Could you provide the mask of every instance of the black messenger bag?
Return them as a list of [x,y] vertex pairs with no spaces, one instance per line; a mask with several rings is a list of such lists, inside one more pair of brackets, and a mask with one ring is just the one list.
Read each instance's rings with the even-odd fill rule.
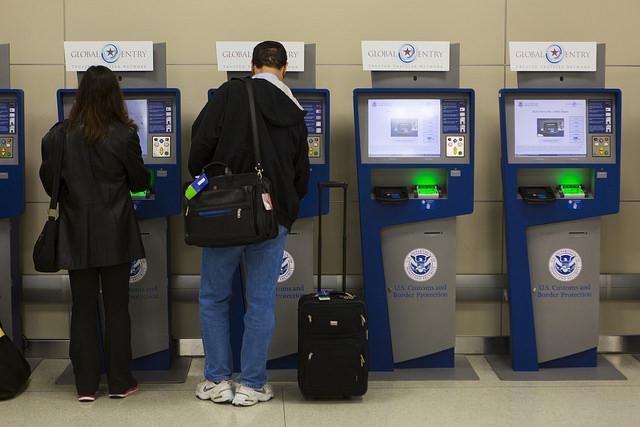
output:
[[[248,93],[255,160],[255,171],[249,173],[233,174],[225,163],[213,162],[204,167],[202,173],[207,175],[208,183],[191,201],[186,199],[184,208],[185,242],[189,245],[204,247],[215,247],[236,246],[262,242],[274,238],[278,235],[278,226],[271,198],[271,183],[263,174],[255,105],[251,78],[244,79]],[[223,169],[224,173],[219,175],[209,175],[215,167]]]

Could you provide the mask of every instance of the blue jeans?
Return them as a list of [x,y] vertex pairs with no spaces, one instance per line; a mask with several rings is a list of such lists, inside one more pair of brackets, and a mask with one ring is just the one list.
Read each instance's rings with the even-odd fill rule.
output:
[[232,374],[232,357],[229,316],[233,276],[244,253],[246,263],[246,311],[244,317],[244,331],[242,343],[241,358],[242,371],[237,382],[250,387],[259,388],[267,383],[266,364],[270,342],[275,325],[275,294],[288,230],[284,227],[279,225],[279,234],[276,238],[263,242],[249,245],[219,248],[203,248],[202,255],[201,283],[199,297],[201,330],[205,354],[204,378],[215,382],[230,379]]

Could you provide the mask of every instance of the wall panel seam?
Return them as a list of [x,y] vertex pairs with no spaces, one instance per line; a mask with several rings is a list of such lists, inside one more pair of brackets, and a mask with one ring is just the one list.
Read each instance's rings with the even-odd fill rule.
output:
[[[63,16],[63,45],[66,40],[66,0],[62,0]],[[64,88],[67,88],[67,75],[66,70],[65,68],[64,77]]]
[[[166,66],[217,66],[217,63],[177,62],[175,63],[167,62]],[[362,63],[316,63],[316,67],[323,66],[327,67],[331,66],[342,67],[340,66],[355,67],[362,67]],[[503,67],[509,64],[461,64],[460,67]],[[219,71],[222,73],[225,71]]]
[[[64,62],[52,63],[17,62],[11,62],[12,66],[65,66]],[[174,63],[167,63],[167,66],[206,66],[208,67],[217,66],[217,63],[195,63],[185,62],[183,63],[178,62]],[[505,67],[505,73],[510,65],[511,64],[505,63],[503,64],[461,64],[461,67]],[[325,64],[319,63],[315,66],[334,67],[354,67],[352,66],[362,67],[362,64],[352,64],[348,63],[340,64],[330,63]],[[605,68],[640,68],[640,64],[607,64]],[[218,72],[223,73],[223,70]]]

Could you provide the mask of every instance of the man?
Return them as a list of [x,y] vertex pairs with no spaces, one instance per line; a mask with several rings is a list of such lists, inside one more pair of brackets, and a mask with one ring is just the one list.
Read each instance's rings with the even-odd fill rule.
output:
[[[279,227],[279,235],[274,239],[252,245],[218,248],[204,248],[202,252],[201,286],[199,295],[201,328],[205,353],[204,381],[197,386],[196,396],[201,399],[210,399],[217,403],[231,402],[238,406],[249,406],[271,399],[274,394],[266,379],[266,360],[275,322],[274,309],[276,288],[287,234],[297,216],[299,201],[307,192],[309,168],[307,139],[307,131],[304,121],[305,112],[282,81],[287,69],[287,53],[281,43],[266,40],[254,48],[252,60],[253,84],[264,173],[272,183],[272,198]],[[235,174],[253,171],[254,161],[248,99],[245,83],[240,80],[230,80],[220,87],[193,124],[189,168],[192,177],[200,174],[203,167],[212,161],[226,163]],[[246,262],[246,307],[241,355],[241,371],[236,389],[230,381],[232,372],[232,355],[230,343],[229,305],[232,293],[232,279],[243,254]]]

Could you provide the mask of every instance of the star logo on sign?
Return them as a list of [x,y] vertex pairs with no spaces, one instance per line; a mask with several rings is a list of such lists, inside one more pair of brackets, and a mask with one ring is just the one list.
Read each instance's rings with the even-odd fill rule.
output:
[[112,48],[110,48],[106,50],[106,53],[111,57],[113,57],[115,53],[115,50]]
[[564,56],[564,50],[560,45],[556,44],[551,44],[553,45],[548,46],[545,53],[545,57],[548,62],[552,64],[558,64],[563,60]]
[[416,58],[417,54],[415,47],[408,43],[406,43],[399,47],[397,52],[397,56],[399,60],[406,64],[413,62]]

